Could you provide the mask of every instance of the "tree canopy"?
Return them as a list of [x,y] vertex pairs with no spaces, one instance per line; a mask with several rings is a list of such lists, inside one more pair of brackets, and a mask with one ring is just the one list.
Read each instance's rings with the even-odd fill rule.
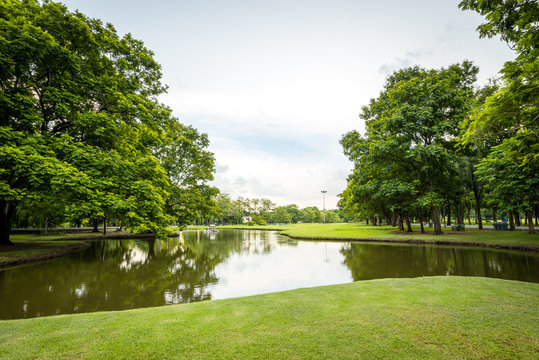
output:
[[410,217],[433,220],[436,235],[441,233],[439,208],[450,225],[452,216],[451,209],[455,210],[457,223],[462,224],[465,212],[470,217],[472,206],[481,229],[482,227],[482,207],[489,206],[492,210],[492,219],[496,221],[496,211],[500,210],[509,216],[512,230],[515,222],[520,222],[520,213],[525,212],[530,233],[534,232],[532,214],[535,210],[536,224],[539,207],[538,179],[539,167],[539,111],[537,106],[539,97],[539,49],[539,2],[530,0],[490,1],[464,0],[459,3],[460,9],[476,11],[486,17],[486,22],[477,27],[481,37],[500,36],[517,54],[516,59],[506,63],[501,71],[502,78],[490,82],[482,87],[473,87],[478,69],[468,61],[439,70],[414,67],[399,70],[389,76],[379,97],[371,100],[369,105],[364,107],[360,117],[366,121],[366,134],[362,137],[356,130],[345,134],[341,140],[344,152],[355,165],[339,203],[342,210],[348,217],[376,220],[383,217],[394,226],[398,218],[401,230],[405,219],[411,232]]
[[29,207],[51,210],[77,222],[88,219],[92,221],[114,219],[136,231],[162,232],[164,226],[178,219],[185,221],[210,200],[214,192],[205,183],[211,179],[214,168],[213,154],[207,151],[208,138],[191,127],[182,125],[156,98],[167,90],[161,82],[161,68],[144,44],[130,35],[119,36],[112,25],[87,17],[79,12],[70,12],[62,3],[6,0],[0,4],[0,114],[0,201],[1,243],[9,243],[9,230],[18,213]]

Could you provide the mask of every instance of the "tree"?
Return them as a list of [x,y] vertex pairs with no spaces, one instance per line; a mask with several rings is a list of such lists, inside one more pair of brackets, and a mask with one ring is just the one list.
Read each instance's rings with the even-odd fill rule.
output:
[[349,192],[360,201],[370,197],[368,209],[375,212],[388,207],[409,222],[411,208],[430,208],[436,234],[442,234],[439,208],[443,201],[445,194],[452,191],[453,184],[451,180],[456,172],[456,161],[453,149],[458,131],[458,125],[468,114],[473,93],[472,85],[475,81],[478,70],[472,63],[466,61],[440,70],[426,70],[416,66],[397,71],[387,79],[383,91],[378,98],[371,100],[369,105],[364,107],[360,117],[366,121],[367,132],[364,138],[353,132],[344,135],[341,141],[346,155],[353,160],[355,167],[348,186],[352,186]]
[[282,206],[275,208],[271,218],[274,223],[289,223],[293,220],[292,219],[291,215],[287,212],[286,207]]
[[[18,209],[27,204],[53,202],[75,217],[102,220],[113,217],[122,218],[135,231],[162,232],[172,219],[166,208],[170,196],[196,192],[205,193],[204,183],[212,178],[213,156],[205,150],[207,139],[191,128],[180,125],[168,108],[156,100],[167,88],[161,84],[161,69],[153,58],[153,53],[129,34],[120,38],[112,25],[88,18],[79,12],[70,13],[62,3],[6,0],[0,3],[0,116],[0,244],[9,244],[9,232]],[[195,207],[201,202],[193,201]]]
[[[478,27],[481,37],[492,37],[498,35],[516,51],[517,56],[515,60],[506,62],[501,72],[504,86],[486,99],[484,106],[476,110],[465,124],[461,143],[465,145],[473,144],[477,146],[487,142],[492,143],[492,151],[478,163],[478,174],[482,179],[497,182],[488,184],[491,190],[506,188],[492,173],[500,169],[501,164],[505,164],[503,182],[509,181],[514,189],[518,188],[522,191],[514,194],[511,203],[517,203],[522,195],[523,208],[529,220],[533,211],[537,209],[539,202],[535,180],[539,171],[539,109],[537,100],[539,92],[539,34],[537,26],[539,19],[539,2],[531,0],[489,1],[465,0],[460,2],[459,7],[464,10],[472,10],[486,16],[487,21]],[[505,199],[498,202],[498,206],[507,206],[506,210],[513,211],[514,207]],[[534,228],[530,225],[530,232],[535,232]]]
[[311,223],[320,222],[321,220],[321,215],[319,209],[315,206],[311,207],[307,207],[303,209],[300,210],[301,216],[301,221],[305,223]]
[[286,209],[286,211],[290,214],[291,218],[291,222],[296,223],[300,222],[301,220],[301,213],[297,205],[295,204],[285,205]]

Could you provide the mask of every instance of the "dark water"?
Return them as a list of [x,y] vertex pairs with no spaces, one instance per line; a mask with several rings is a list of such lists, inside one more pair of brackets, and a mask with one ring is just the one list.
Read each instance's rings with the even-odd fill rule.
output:
[[458,275],[483,276],[534,282],[539,282],[539,254],[501,251],[475,248],[323,242],[294,241],[271,232],[226,230],[208,236],[203,232],[186,231],[178,238],[151,242],[139,240],[111,240],[91,243],[90,249],[48,262],[4,270],[0,270],[0,319],[24,318],[60,314],[127,309],[241,296],[312,286],[351,282],[359,280],[394,277],[413,277],[433,275]]

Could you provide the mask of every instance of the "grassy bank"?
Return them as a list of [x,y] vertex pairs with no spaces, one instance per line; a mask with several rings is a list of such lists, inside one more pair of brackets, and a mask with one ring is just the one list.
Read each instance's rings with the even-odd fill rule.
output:
[[64,255],[71,252],[84,249],[88,247],[86,243],[79,241],[68,240],[62,241],[63,238],[67,239],[76,236],[82,236],[88,234],[58,234],[44,235],[20,234],[18,235],[11,235],[10,240],[15,244],[8,246],[0,246],[0,267],[12,266],[28,262],[42,261]]
[[108,237],[121,236],[134,236],[127,232],[118,232],[114,231],[104,235],[101,233],[81,232],[65,233],[52,233],[47,235],[37,234],[11,234],[10,239],[15,245],[4,246],[0,246],[0,268],[10,266],[26,263],[46,260],[65,255],[74,251],[82,250],[90,246],[83,240],[94,239],[103,239]]
[[444,235],[434,235],[432,229],[426,228],[426,233],[421,235],[419,226],[414,226],[412,233],[398,231],[396,228],[387,226],[369,226],[351,223],[336,223],[334,224],[299,224],[256,226],[245,226],[239,225],[222,227],[254,229],[280,230],[282,234],[298,239],[359,240],[393,241],[402,242],[423,242],[428,243],[469,245],[513,248],[539,251],[539,235],[531,235],[524,231],[502,231],[467,229],[463,231],[452,231],[448,228],[443,229]]
[[111,359],[115,358],[136,359],[234,359],[271,359],[422,358],[446,359],[451,358],[511,358],[536,359],[539,349],[539,284],[484,278],[447,277],[377,280],[305,289],[240,298],[126,311],[57,316],[22,320],[0,321],[0,359],[38,358],[42,359],[75,358]]

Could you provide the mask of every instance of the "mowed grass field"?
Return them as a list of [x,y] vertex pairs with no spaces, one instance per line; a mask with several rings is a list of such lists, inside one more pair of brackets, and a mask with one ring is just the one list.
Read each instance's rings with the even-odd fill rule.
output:
[[443,228],[444,235],[434,235],[432,229],[425,227],[426,234],[421,234],[419,226],[413,226],[413,232],[409,233],[390,226],[371,226],[354,223],[336,223],[326,224],[314,223],[312,224],[294,224],[261,226],[257,225],[252,226],[236,225],[220,226],[220,228],[236,228],[251,229],[278,230],[284,235],[288,235],[295,238],[311,239],[356,240],[364,240],[417,241],[430,243],[447,242],[458,244],[465,244],[469,243],[497,245],[539,247],[539,234],[531,235],[526,231],[502,231],[467,229],[463,231],[451,231],[451,227]]
[[384,279],[304,289],[247,297],[124,311],[55,316],[22,320],[0,321],[0,358],[5,359],[290,359],[356,359],[360,358],[419,359],[537,359],[539,352],[539,284],[475,277],[430,277],[411,279]]

